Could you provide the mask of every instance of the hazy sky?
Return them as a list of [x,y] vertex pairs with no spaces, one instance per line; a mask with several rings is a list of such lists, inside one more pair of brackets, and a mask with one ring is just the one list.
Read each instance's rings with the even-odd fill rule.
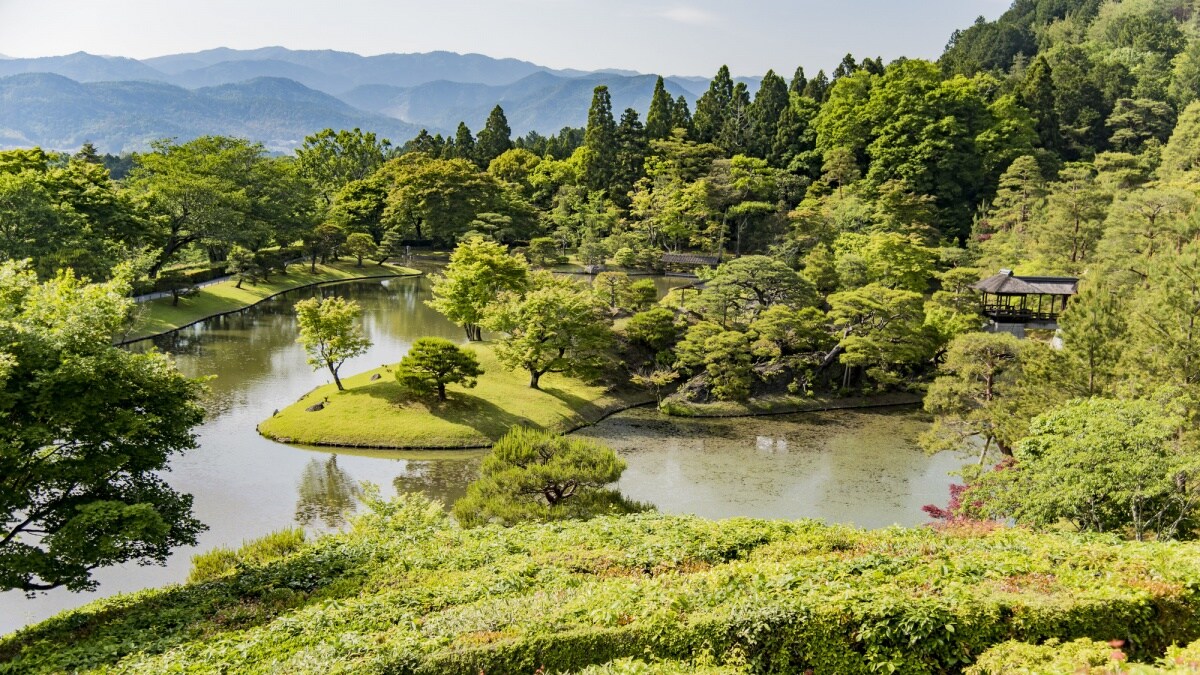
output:
[[1011,0],[750,0],[739,2],[709,0],[0,0],[0,54],[20,57],[53,55],[82,51],[139,58],[222,46],[244,48],[278,45],[301,49],[333,49],[368,54],[445,50],[524,59],[555,68],[622,68],[661,74],[710,75],[725,62],[738,75],[760,74],[770,67],[789,74],[798,64],[810,71],[834,66],[842,55],[937,57],[953,29],[968,26],[979,14],[993,19],[1009,7]]

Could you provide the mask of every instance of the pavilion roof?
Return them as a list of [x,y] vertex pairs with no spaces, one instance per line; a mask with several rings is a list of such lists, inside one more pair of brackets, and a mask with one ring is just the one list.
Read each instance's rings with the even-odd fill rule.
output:
[[669,264],[703,265],[716,266],[721,262],[719,257],[715,256],[709,256],[696,254],[664,253],[662,256],[662,263]]
[[981,292],[1004,295],[1049,295],[1070,296],[1078,293],[1078,279],[1070,277],[1017,276],[1011,271],[1004,269],[1000,273],[974,284],[972,288]]

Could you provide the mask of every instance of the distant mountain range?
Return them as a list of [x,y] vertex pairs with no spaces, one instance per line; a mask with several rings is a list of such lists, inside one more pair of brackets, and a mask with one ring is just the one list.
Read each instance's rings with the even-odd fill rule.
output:
[[[139,60],[83,53],[41,58],[0,58],[0,148],[36,145],[55,150],[73,150],[89,139],[102,151],[117,152],[145,149],[152,140],[171,136],[184,140],[205,134],[237,135],[263,142],[270,150],[291,151],[305,136],[326,127],[370,129],[400,145],[424,128],[433,133],[452,133],[460,120],[477,132],[496,103],[503,106],[515,136],[534,130],[551,135],[564,126],[584,126],[594,86],[609,85],[615,116],[629,106],[645,117],[656,76],[616,70],[597,71],[555,70],[525,61],[446,52],[368,56],[336,51],[302,51],[270,46],[255,50],[218,49]],[[693,102],[709,85],[706,77],[673,77],[666,80],[668,92]],[[756,90],[758,78],[740,78]]]

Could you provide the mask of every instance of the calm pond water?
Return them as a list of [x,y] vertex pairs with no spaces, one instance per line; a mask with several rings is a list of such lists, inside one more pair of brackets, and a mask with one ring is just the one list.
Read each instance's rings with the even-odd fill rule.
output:
[[[482,452],[362,452],[296,448],[264,439],[255,432],[256,423],[330,379],[306,365],[290,307],[297,300],[317,294],[351,297],[365,306],[364,326],[375,344],[369,353],[344,365],[344,372],[355,373],[400,359],[415,338],[430,335],[463,341],[461,330],[424,305],[429,295],[426,278],[353,283],[293,292],[236,315],[218,318],[133,347],[155,347],[174,355],[181,370],[190,375],[212,375],[208,422],[198,429],[199,448],[173,460],[168,480],[175,488],[194,495],[196,516],[209,526],[195,549],[179,549],[164,567],[123,566],[97,571],[98,590],[80,594],[59,590],[30,599],[16,592],[0,593],[0,635],[102,596],[183,581],[189,572],[191,554],[218,546],[232,546],[281,528],[299,525],[315,533],[341,527],[355,506],[360,481],[378,484],[386,496],[399,491],[419,491],[450,504],[462,494],[477,472]],[[627,495],[670,513],[688,513],[713,518],[744,516],[793,519],[809,517],[869,527],[925,523],[920,505],[945,502],[956,457],[924,455],[913,442],[927,421],[916,410],[852,411],[727,420],[671,420],[645,408],[624,412],[577,433],[606,442],[625,458],[629,466],[618,486]],[[690,282],[685,278],[657,278],[660,292]]]

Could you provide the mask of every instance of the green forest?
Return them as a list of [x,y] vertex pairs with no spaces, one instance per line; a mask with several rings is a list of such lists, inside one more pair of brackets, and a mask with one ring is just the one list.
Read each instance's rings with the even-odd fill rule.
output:
[[[231,275],[240,287],[345,257],[362,267],[402,261],[414,250],[449,258],[432,280],[433,306],[476,344],[487,330],[496,361],[538,388],[548,372],[651,396],[665,415],[729,406],[903,393],[919,395],[933,421],[920,444],[961,453],[967,466],[926,530],[867,533],[801,523],[709,522],[637,513],[648,509],[605,489],[625,468],[610,450],[538,434],[504,439],[451,517],[427,502],[374,500],[350,531],[313,542],[263,543],[198,561],[194,584],[102,602],[0,640],[0,672],[160,672],[190,664],[206,672],[239,657],[250,671],[477,672],[1194,672],[1200,659],[1200,572],[1193,563],[1200,516],[1200,12],[1185,0],[1017,0],[1001,17],[954,32],[938,61],[846,56],[832,72],[766,73],[753,93],[723,66],[694,105],[667,94],[660,77],[649,110],[614,111],[606,86],[596,87],[585,127],[514,138],[499,104],[481,129],[392,141],[361,129],[316,131],[290,156],[272,155],[252,140],[222,137],[159,141],[149,152],[120,157],[26,149],[0,152],[0,504],[0,590],[90,589],[94,569],[126,561],[161,562],[205,527],[157,473],[195,445],[204,383],[181,376],[166,356],[113,347],[137,317],[133,296],[165,291],[178,303],[203,282]],[[999,272],[1079,280],[1053,331],[989,332],[974,284]],[[431,400],[486,377],[472,353],[444,340],[427,342],[396,369],[400,384]],[[315,366],[332,372],[370,345],[354,326],[356,305],[303,304],[302,338]],[[645,274],[687,270],[699,278],[659,300]]]

